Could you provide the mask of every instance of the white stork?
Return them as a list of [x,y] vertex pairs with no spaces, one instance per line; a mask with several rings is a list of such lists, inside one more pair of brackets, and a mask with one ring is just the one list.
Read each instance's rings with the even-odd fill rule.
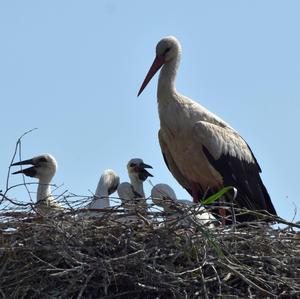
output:
[[120,180],[119,176],[117,174],[114,170],[108,169],[106,170],[105,170],[101,176],[99,181],[94,195],[93,200],[88,206],[89,209],[98,209],[109,208],[110,206],[109,196],[117,190]]
[[42,154],[37,156],[36,156],[31,159],[18,162],[12,164],[12,166],[27,165],[33,165],[31,167],[14,172],[13,174],[17,174],[21,173],[27,176],[36,178],[39,180],[38,183],[36,205],[37,210],[43,212],[47,212],[53,210],[63,210],[62,206],[54,200],[51,191],[51,181],[56,172],[57,168],[57,163],[55,159],[52,155],[48,154]]
[[[186,200],[178,200],[174,191],[169,185],[160,183],[154,186],[151,191],[151,197],[154,204],[163,208],[166,214],[166,224],[174,224],[186,226],[190,226],[192,217],[197,223],[207,226],[212,229],[217,221],[216,218],[203,207],[197,207],[193,202]],[[185,209],[188,208],[195,207],[194,211],[190,210],[188,211],[188,215],[184,215],[177,210],[181,207]]]
[[[117,191],[120,199],[121,199],[125,212],[131,214],[137,212],[143,215],[147,215],[147,207],[143,185],[144,181],[149,177],[154,176],[145,169],[153,167],[144,163],[142,159],[134,158],[129,161],[127,165],[128,174],[130,179],[131,183],[125,182],[121,183],[118,187]],[[136,222],[138,218],[134,215],[126,216],[125,222]]]
[[[178,182],[193,196],[194,203],[202,198],[218,191],[224,186],[234,186],[239,191],[234,203],[237,207],[252,210],[264,210],[276,216],[275,210],[268,193],[260,177],[261,170],[250,148],[243,138],[231,127],[221,119],[196,102],[178,93],[175,87],[175,80],[181,56],[181,45],[175,37],[169,36],[159,41],[156,47],[156,57],[138,93],[139,96],[155,73],[162,67],[159,77],[157,95],[160,121],[159,140],[164,159],[169,169]],[[248,221],[256,218],[253,216],[245,214],[237,217],[237,221]],[[224,200],[231,201],[230,195],[226,195]]]

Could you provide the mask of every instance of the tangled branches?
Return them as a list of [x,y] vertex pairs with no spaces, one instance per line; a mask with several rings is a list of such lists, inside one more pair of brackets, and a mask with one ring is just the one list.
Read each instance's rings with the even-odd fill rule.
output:
[[[9,213],[3,210],[0,216],[10,218],[1,223],[0,254],[0,295],[4,298],[187,298],[297,298],[300,294],[300,243],[296,225],[290,224],[285,228],[275,229],[268,225],[260,223],[249,223],[243,226],[227,227],[220,226],[212,229],[200,226],[192,222],[189,227],[184,227],[159,225],[154,221],[126,224],[119,221],[122,216],[117,209],[112,209],[93,218],[80,217],[76,211],[41,217],[29,212]],[[157,212],[158,219],[162,214]]]

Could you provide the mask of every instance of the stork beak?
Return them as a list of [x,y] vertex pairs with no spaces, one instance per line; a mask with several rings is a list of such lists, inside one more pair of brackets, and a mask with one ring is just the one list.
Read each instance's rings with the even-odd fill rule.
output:
[[21,173],[27,175],[25,176],[35,177],[37,172],[36,170],[36,166],[34,166],[24,169],[22,169],[11,174],[15,175],[13,174],[19,174]]
[[150,169],[154,168],[150,165],[143,163],[142,163],[139,165],[143,168],[152,168]]
[[27,159],[29,160],[25,160],[11,164],[11,166],[27,165],[34,165],[33,160],[31,159]]
[[[27,176],[34,177],[36,174],[36,166],[34,166],[24,169],[22,169],[11,174],[18,174],[22,173],[26,175]],[[12,164],[11,166],[28,165],[32,165],[34,164],[32,159],[28,159],[30,160],[25,160],[18,162]]]
[[160,55],[161,56],[156,56],[156,57],[153,62],[142,84],[137,96],[139,96],[147,85],[152,78],[160,68],[161,68],[165,61],[164,58],[164,56]]
[[144,181],[149,177],[153,177],[154,176],[145,169],[147,168],[151,168],[153,167],[149,165],[144,163],[141,163],[139,166],[139,178]]

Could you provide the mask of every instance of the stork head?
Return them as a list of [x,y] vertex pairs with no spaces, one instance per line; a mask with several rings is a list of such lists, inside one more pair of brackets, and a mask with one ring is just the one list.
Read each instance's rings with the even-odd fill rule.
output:
[[128,173],[129,177],[135,179],[135,180],[144,182],[148,177],[153,177],[153,175],[149,173],[146,169],[148,168],[152,168],[153,167],[149,165],[144,163],[142,159],[136,158],[134,158],[129,161],[127,165]]
[[164,38],[159,41],[156,47],[156,56],[144,80],[138,93],[138,97],[150,81],[152,78],[161,67],[166,63],[173,60],[174,59],[176,59],[180,56],[181,52],[181,45],[179,41],[174,37],[173,36],[169,36]]
[[156,47],[156,57],[163,57],[163,63],[165,63],[177,57],[181,52],[181,45],[179,41],[173,36],[169,36],[164,38],[159,41]]
[[57,163],[54,157],[49,154],[41,154],[41,155],[33,157],[32,159],[25,160],[18,162],[12,164],[12,166],[25,165],[34,165],[32,166],[15,172],[12,174],[17,174],[22,173],[28,176],[48,181],[51,181],[52,178],[55,174],[57,167]]
[[[100,180],[99,182],[100,186],[105,186],[105,188],[107,188],[108,195],[109,195],[115,192],[117,189],[119,185],[120,181],[120,179],[118,175],[115,171],[110,169],[106,169],[101,176]],[[97,194],[97,191],[96,192]]]
[[151,196],[152,200],[155,205],[163,207],[165,209],[167,209],[171,207],[177,200],[177,199],[176,195],[174,191],[169,185],[165,184],[158,184],[154,186],[151,191]]

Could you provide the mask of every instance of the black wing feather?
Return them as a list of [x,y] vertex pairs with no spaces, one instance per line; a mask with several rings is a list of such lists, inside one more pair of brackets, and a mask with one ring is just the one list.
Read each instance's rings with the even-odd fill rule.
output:
[[[266,188],[263,183],[260,176],[260,168],[256,161],[255,157],[253,155],[254,163],[250,163],[244,160],[231,156],[228,154],[223,154],[217,160],[212,156],[207,148],[203,145],[203,151],[211,165],[222,175],[224,186],[233,186],[238,189],[238,193],[235,202],[239,208],[246,208],[250,210],[265,210],[274,215],[278,215],[277,214]],[[251,215],[241,215],[238,219],[240,222],[253,220],[255,217]]]

